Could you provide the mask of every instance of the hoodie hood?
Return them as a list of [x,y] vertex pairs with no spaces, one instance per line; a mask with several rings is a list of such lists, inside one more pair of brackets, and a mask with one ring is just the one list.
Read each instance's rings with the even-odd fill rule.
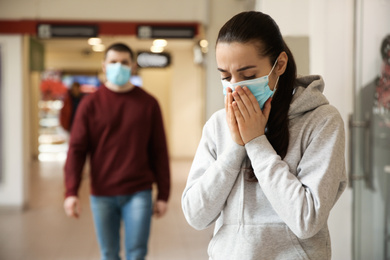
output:
[[293,96],[288,114],[288,118],[292,119],[316,108],[323,105],[329,104],[329,102],[323,94],[324,86],[324,82],[321,76],[317,75],[312,75],[308,76],[299,76],[296,81],[296,85],[294,89]]

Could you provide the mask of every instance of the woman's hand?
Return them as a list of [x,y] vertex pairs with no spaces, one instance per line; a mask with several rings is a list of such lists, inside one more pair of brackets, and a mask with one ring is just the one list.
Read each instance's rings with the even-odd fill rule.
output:
[[232,106],[233,100],[232,91],[229,87],[225,89],[227,93],[225,98],[225,102],[226,118],[227,122],[233,141],[242,146],[244,145],[244,143],[241,137],[238,126],[234,111]]
[[231,93],[234,99],[232,105],[235,117],[238,127],[240,136],[244,144],[259,136],[264,135],[266,126],[271,108],[271,98],[266,101],[263,111],[260,108],[259,104],[254,96],[247,87],[243,87],[237,86],[235,92]]

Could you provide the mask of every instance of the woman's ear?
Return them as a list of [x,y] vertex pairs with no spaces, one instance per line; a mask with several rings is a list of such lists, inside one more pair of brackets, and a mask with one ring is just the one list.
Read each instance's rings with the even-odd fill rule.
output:
[[276,63],[275,71],[278,76],[280,76],[285,72],[287,65],[288,61],[288,57],[286,53],[284,51],[279,55],[277,65]]

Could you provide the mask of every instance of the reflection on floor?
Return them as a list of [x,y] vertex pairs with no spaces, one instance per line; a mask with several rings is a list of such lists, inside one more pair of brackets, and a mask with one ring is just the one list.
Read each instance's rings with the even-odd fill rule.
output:
[[[36,161],[32,163],[29,184],[29,207],[23,212],[10,212],[0,211],[0,259],[11,260],[99,260],[98,246],[95,237],[89,203],[89,189],[88,179],[84,179],[80,193],[83,208],[81,218],[77,220],[67,218],[62,209],[63,195],[63,187],[62,174],[63,162],[40,162]],[[191,228],[185,221],[181,208],[181,194],[184,188],[191,161],[173,161],[171,165],[172,173],[172,186],[171,199],[169,203],[169,211],[163,219],[153,219],[149,249],[148,260],[192,260],[207,259],[207,246],[212,234],[212,228],[202,231],[197,231]]]

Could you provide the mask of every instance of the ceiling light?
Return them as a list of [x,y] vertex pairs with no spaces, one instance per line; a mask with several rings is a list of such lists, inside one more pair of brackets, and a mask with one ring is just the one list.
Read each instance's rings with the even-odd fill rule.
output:
[[164,51],[164,48],[162,47],[157,46],[153,45],[154,46],[150,47],[150,51],[155,53],[159,53]]
[[167,41],[163,39],[157,39],[153,41],[153,44],[154,46],[163,47],[167,46]]
[[208,41],[206,40],[201,40],[199,43],[202,48],[207,48],[208,46]]
[[102,43],[102,40],[99,38],[89,38],[88,40],[88,44],[91,45],[98,45]]
[[98,52],[103,52],[105,49],[105,45],[103,44],[96,44],[98,45],[93,45],[92,47],[93,51]]

